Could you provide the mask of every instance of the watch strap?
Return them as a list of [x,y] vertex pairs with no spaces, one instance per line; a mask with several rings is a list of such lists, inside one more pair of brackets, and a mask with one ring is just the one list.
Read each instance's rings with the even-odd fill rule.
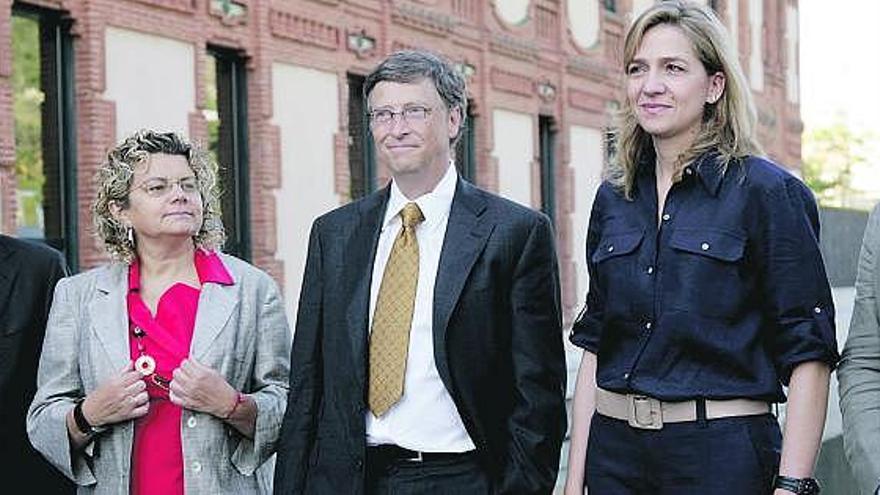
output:
[[820,487],[817,481],[812,478],[795,478],[781,475],[777,475],[774,482],[774,488],[782,489],[798,495],[815,495],[820,493]]
[[107,428],[94,426],[89,423],[84,414],[82,408],[83,402],[81,399],[75,406],[73,410],[73,417],[78,430],[84,435],[91,436],[95,435],[105,430]]

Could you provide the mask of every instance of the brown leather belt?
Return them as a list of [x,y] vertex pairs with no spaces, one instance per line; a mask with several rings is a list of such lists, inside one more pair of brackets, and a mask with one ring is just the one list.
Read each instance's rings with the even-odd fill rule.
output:
[[[634,428],[658,430],[666,423],[688,422],[697,420],[697,401],[693,400],[676,402],[667,402],[637,394],[623,394],[597,388],[596,395],[596,409],[599,414],[616,419],[627,421]],[[763,401],[748,399],[731,399],[727,400],[705,400],[706,412],[706,419],[716,419],[729,417],[746,416],[766,414],[770,412],[770,405]]]

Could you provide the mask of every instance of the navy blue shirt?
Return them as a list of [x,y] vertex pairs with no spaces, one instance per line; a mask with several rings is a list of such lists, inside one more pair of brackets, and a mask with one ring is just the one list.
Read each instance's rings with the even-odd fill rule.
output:
[[637,174],[632,201],[606,182],[599,187],[588,227],[586,252],[590,281],[586,306],[572,327],[571,342],[597,355],[597,385],[608,390],[648,395],[663,400],[750,398],[783,403],[782,383],[786,385],[796,364],[817,359],[834,367],[839,357],[836,346],[833,303],[819,247],[818,211],[811,191],[797,178],[765,159],[751,158],[731,163],[724,174],[709,153],[684,170],[682,180],[671,186],[659,224],[653,159],[641,165]]

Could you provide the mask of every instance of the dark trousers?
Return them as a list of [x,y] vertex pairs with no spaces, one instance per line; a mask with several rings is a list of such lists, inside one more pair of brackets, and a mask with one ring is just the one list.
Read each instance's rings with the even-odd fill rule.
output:
[[371,458],[368,453],[366,489],[368,495],[488,495],[491,491],[488,477],[480,466],[475,455],[464,455],[447,459],[418,462],[402,460],[387,462],[386,460]]
[[607,495],[684,495],[697,494],[752,495],[771,494],[773,478],[778,469],[781,447],[781,433],[775,417],[769,414],[763,415],[667,424],[661,430],[644,430],[631,427],[627,422],[606,417],[596,413],[592,419],[588,444],[586,468],[586,484],[590,494]]

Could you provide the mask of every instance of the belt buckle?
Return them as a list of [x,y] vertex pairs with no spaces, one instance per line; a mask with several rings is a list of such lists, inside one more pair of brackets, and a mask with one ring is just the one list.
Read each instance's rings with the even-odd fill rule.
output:
[[423,454],[421,451],[415,451],[416,456],[405,459],[407,461],[405,462],[421,463],[424,461]]
[[662,411],[661,402],[657,399],[642,395],[627,394],[629,405],[628,424],[632,427],[641,429],[654,430],[658,430],[662,429],[663,425]]

